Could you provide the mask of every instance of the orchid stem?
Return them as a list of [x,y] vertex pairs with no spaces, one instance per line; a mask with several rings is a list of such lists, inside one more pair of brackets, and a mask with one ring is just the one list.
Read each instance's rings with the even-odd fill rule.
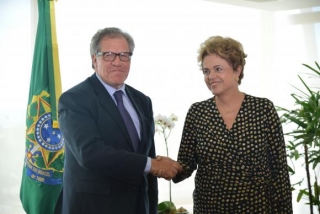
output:
[[[163,130],[163,134],[166,146],[166,153],[168,158],[169,156],[168,148],[167,139],[170,135],[171,131],[169,133],[167,137],[166,134],[166,133],[164,129]],[[170,206],[172,202],[171,191],[171,179],[169,182],[169,192]]]

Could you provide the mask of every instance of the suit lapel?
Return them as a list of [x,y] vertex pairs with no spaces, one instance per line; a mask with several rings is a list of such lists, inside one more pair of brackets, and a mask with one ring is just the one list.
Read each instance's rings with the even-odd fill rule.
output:
[[[101,83],[96,76],[96,74],[93,74],[90,79],[94,90],[97,95],[97,98],[102,106],[108,113],[109,111],[109,117],[111,117],[117,124],[120,130],[125,137],[127,142],[133,151],[134,151],[133,145],[132,145],[130,137],[125,125],[125,124],[119,111],[115,103],[112,98],[108,92]],[[108,119],[110,118],[105,118]]]

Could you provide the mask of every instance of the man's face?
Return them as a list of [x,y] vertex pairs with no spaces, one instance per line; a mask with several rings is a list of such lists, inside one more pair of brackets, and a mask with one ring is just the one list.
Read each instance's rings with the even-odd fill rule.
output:
[[[128,76],[130,68],[131,61],[121,61],[119,57],[120,56],[116,56],[114,60],[110,61],[105,61],[103,55],[100,56],[94,55],[92,57],[93,64],[96,72],[103,81],[109,85],[117,89],[121,87],[124,83]],[[126,52],[130,52],[129,45],[124,37],[118,37],[114,38],[106,37],[101,40],[100,45],[100,52],[112,52],[117,53]]]

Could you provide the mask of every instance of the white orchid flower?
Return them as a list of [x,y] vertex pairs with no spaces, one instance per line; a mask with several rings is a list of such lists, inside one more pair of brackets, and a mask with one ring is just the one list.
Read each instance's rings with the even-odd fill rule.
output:
[[154,123],[157,124],[161,125],[163,122],[163,116],[159,114],[154,118]]
[[170,116],[170,120],[173,121],[178,121],[178,117],[174,114],[172,113]]
[[169,123],[170,123],[170,121],[165,115],[162,119],[162,121],[161,125],[163,128],[163,129],[167,128]]
[[167,125],[168,129],[171,130],[174,128],[175,124],[173,121],[169,121]]

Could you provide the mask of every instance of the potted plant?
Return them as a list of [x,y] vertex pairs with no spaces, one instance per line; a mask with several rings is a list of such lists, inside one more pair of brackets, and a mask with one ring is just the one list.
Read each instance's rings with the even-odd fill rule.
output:
[[[317,207],[316,208],[320,214],[320,190],[319,173],[320,153],[320,93],[319,89],[313,89],[298,75],[299,78],[305,88],[305,92],[294,86],[294,88],[299,92],[290,94],[295,101],[296,108],[292,110],[280,107],[277,107],[278,111],[283,113],[280,117],[283,124],[293,123],[296,127],[293,131],[291,131],[284,134],[290,138],[286,144],[287,156],[290,158],[292,167],[289,165],[289,170],[292,176],[296,170],[294,164],[294,163],[302,160],[304,164],[304,170],[306,174],[306,185],[303,178],[296,183],[292,184],[292,190],[295,190],[297,186],[299,186],[297,199],[298,203],[302,198],[306,199],[310,209],[310,213],[313,214],[313,207]],[[314,73],[310,74],[314,77],[320,77],[320,68],[317,62],[315,62],[317,68],[313,68],[306,64],[302,64]]]
[[[168,117],[161,115],[157,115],[154,119],[156,129],[156,133],[157,132],[163,135],[166,148],[166,156],[169,157],[168,144],[168,139],[171,133],[171,132],[175,125],[175,123],[178,119],[176,115],[172,114],[170,115],[172,116]],[[172,201],[171,186],[171,181],[169,181],[169,201],[164,201],[158,204],[158,213],[161,214],[176,214],[180,213],[183,214],[187,214],[187,210],[186,210],[182,207],[178,209],[177,210],[175,205]]]

